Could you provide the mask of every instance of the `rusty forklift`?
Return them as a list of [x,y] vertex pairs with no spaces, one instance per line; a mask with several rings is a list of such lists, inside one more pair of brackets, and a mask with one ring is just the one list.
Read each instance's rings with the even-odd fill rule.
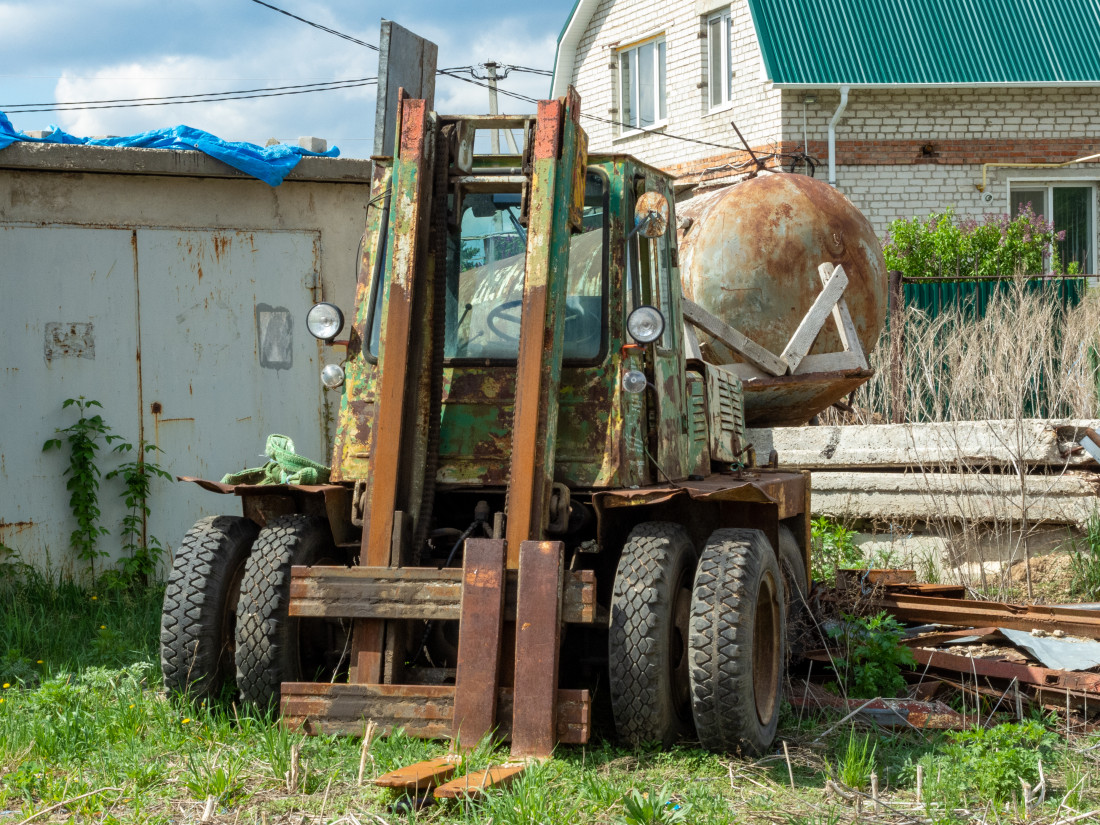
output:
[[[448,758],[379,779],[381,783],[450,795],[510,780],[528,758],[549,756],[557,743],[582,744],[606,707],[619,737],[634,744],[696,737],[706,748],[757,753],[773,743],[785,670],[787,612],[808,586],[810,475],[758,465],[744,438],[743,390],[736,372],[702,361],[684,319],[670,176],[624,155],[589,155],[575,91],[538,104],[536,116],[441,116],[416,99],[401,98],[395,157],[376,159],[351,329],[341,341],[342,313],[330,303],[314,306],[307,325],[317,338],[346,345],[346,359],[325,368],[323,381],[342,395],[329,483],[318,485],[228,485],[191,478],[209,490],[239,496],[244,514],[203,519],[183,538],[167,590],[161,630],[165,687],[198,695],[216,694],[234,674],[243,700],[279,705],[284,724],[312,733],[363,734],[367,724],[423,737],[449,737],[459,751],[490,735],[509,742],[516,765],[446,782],[457,762]],[[506,128],[524,134],[521,156],[475,155],[477,131]]]

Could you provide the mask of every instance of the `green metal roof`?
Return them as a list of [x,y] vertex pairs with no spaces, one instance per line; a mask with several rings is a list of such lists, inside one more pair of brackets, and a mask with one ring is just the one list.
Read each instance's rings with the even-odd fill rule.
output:
[[776,84],[793,86],[882,85],[1100,85],[1100,0],[748,0],[768,78]]

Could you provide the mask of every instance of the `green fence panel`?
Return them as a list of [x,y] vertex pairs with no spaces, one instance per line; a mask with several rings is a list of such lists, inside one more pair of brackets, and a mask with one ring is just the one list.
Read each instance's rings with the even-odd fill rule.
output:
[[[908,279],[903,279],[904,298],[906,306],[919,309],[933,317],[938,316],[946,307],[965,306],[972,312],[976,310],[978,317],[984,317],[992,295],[1014,287],[1011,279]],[[1060,277],[1056,278],[1038,278],[1027,281],[1026,290],[1030,293],[1053,293],[1066,309],[1079,305],[1086,293],[1086,277]]]

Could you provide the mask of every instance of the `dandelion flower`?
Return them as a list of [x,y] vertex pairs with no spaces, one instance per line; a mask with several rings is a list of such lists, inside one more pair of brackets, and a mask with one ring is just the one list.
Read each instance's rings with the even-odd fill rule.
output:
[[7,689],[10,688],[10,683],[3,683],[3,689]]
[[191,722],[191,719],[189,718],[185,718],[182,720],[182,724],[187,724]]
[[106,626],[107,625],[102,625],[101,624],[100,629],[103,630],[107,629]]
[[44,662],[44,660],[40,659],[38,661],[37,659],[37,664],[43,664]]
[[129,709],[133,709],[135,706],[134,704],[130,704],[129,707]]
[[0,703],[3,703],[5,701],[3,697],[0,697]]
[[91,600],[97,600],[97,596],[93,595],[91,596]]

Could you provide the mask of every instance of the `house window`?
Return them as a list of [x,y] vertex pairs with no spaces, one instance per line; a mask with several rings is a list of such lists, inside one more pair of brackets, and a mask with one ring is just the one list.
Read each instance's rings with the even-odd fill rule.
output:
[[619,51],[619,109],[623,131],[649,128],[666,122],[665,64],[666,44],[662,37]]
[[1052,221],[1055,231],[1065,235],[1056,244],[1060,265],[1063,271],[1069,271],[1076,264],[1075,271],[1079,273],[1092,273],[1096,271],[1094,252],[1096,234],[1094,227],[1093,205],[1096,196],[1093,185],[1066,184],[1038,185],[1028,183],[1013,185],[1010,191],[1010,214],[1014,217],[1029,204],[1034,213]]
[[708,77],[707,82],[710,109],[726,107],[732,100],[732,56],[731,13],[728,9],[707,18]]

